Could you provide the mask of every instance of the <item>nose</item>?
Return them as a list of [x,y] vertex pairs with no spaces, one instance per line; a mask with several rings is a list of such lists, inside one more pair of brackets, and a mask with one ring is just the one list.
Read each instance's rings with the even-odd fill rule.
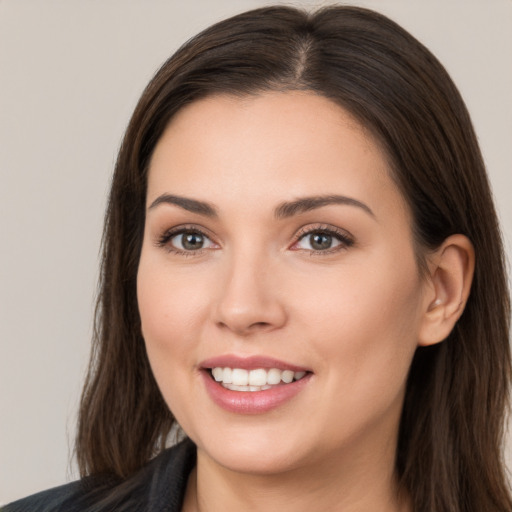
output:
[[287,314],[284,305],[275,267],[265,257],[253,254],[249,256],[240,255],[236,258],[231,258],[230,262],[226,262],[226,268],[219,283],[220,288],[217,303],[214,308],[215,322],[218,327],[228,330],[240,336],[246,336],[257,333],[273,331],[283,326],[287,320]]

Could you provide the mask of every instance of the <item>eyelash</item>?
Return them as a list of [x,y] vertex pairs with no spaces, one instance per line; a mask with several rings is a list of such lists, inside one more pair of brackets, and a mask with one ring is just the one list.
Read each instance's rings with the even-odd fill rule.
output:
[[329,225],[318,225],[316,226],[310,226],[301,228],[295,237],[295,241],[292,246],[292,247],[308,236],[315,234],[325,235],[331,237],[339,242],[339,245],[323,250],[293,249],[296,250],[303,250],[308,252],[313,256],[326,256],[349,248],[354,245],[354,238],[345,231]]
[[[319,225],[301,228],[294,237],[294,241],[291,247],[293,247],[308,236],[315,234],[325,235],[334,238],[340,243],[334,247],[323,250],[291,249],[298,251],[306,251],[313,255],[328,255],[343,250],[347,249],[354,245],[354,240],[348,233],[332,226],[324,225]],[[158,239],[156,245],[159,247],[165,248],[171,253],[181,256],[191,257],[203,254],[209,248],[202,248],[195,250],[183,250],[173,246],[169,243],[172,238],[181,234],[197,234],[211,241],[210,236],[196,226],[190,226],[181,226],[169,229],[162,234]]]
[[169,243],[171,239],[178,235],[187,233],[190,234],[197,234],[209,240],[211,240],[210,236],[196,226],[189,226],[185,225],[169,229],[162,234],[157,241],[157,246],[167,249],[168,252],[181,256],[191,257],[200,255],[208,249],[186,250],[182,250],[173,246]]

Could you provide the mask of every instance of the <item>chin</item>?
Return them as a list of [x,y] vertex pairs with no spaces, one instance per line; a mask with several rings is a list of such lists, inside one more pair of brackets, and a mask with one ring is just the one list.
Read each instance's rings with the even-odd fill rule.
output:
[[260,429],[253,432],[247,432],[245,435],[241,432],[224,433],[220,436],[216,435],[213,439],[206,435],[204,438],[192,439],[203,454],[217,464],[231,471],[250,474],[261,475],[279,474],[299,467],[304,458],[304,440],[294,439],[294,436],[278,434],[274,429]]
[[205,455],[211,459],[217,464],[233,472],[256,475],[265,476],[281,474],[296,468],[301,464],[290,453],[279,453],[275,451],[263,451],[260,449],[214,449],[205,452]]

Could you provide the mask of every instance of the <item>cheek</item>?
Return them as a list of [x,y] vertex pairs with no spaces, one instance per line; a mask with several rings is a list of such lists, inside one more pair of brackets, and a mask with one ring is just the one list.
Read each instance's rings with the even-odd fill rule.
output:
[[187,407],[186,399],[189,395],[191,384],[190,379],[195,373],[196,354],[197,346],[193,334],[197,329],[201,309],[197,302],[200,295],[194,284],[194,280],[180,278],[179,273],[166,273],[166,266],[150,257],[146,257],[142,254],[137,280],[137,295],[143,336],[149,361],[158,386],[169,408],[179,420],[185,416],[183,412]]
[[354,268],[342,278],[343,285],[326,287],[321,299],[311,300],[301,306],[303,323],[300,331],[309,333],[310,344],[318,354],[318,378],[321,382],[323,391],[316,404],[319,416],[324,415],[322,422],[322,438],[348,438],[384,421],[391,425],[391,432],[395,429],[402,406],[408,372],[417,345],[417,330],[421,299],[420,287],[416,277],[415,267],[411,267],[411,272],[406,271],[389,274],[384,278],[382,273],[359,272]]
[[348,266],[340,271],[324,274],[320,279],[318,274],[308,279],[297,280],[294,285],[296,301],[296,307],[302,309],[302,315],[308,315],[307,324],[318,329],[329,328],[339,331],[340,337],[349,328],[355,328],[354,334],[362,336],[376,330],[383,335],[389,330],[399,332],[402,328],[406,330],[417,323],[421,302],[421,283],[414,263],[403,265],[399,268],[391,262],[383,261],[379,267],[362,264]]
[[322,293],[308,294],[300,292],[301,298],[310,297],[300,303],[303,332],[310,332],[311,343],[323,352],[325,372],[333,386],[349,384],[356,396],[357,391],[378,394],[382,392],[382,386],[387,386],[393,394],[404,384],[416,346],[421,316],[422,288],[414,260],[401,262],[399,267],[391,257],[389,261],[382,261],[378,271],[371,271],[368,265],[354,265],[335,278],[326,279],[324,283],[315,282],[317,289],[323,289]]
[[201,292],[198,280],[178,272],[166,272],[164,266],[142,256],[137,279],[137,296],[142,325],[142,332],[149,350],[178,350],[179,345],[188,344],[190,336],[202,316],[203,309],[201,302],[205,297],[204,290]]
[[190,387],[190,378],[194,373],[196,342],[192,334],[196,331],[201,309],[197,302],[200,297],[192,279],[180,279],[179,274],[166,272],[165,266],[142,253],[137,279],[137,296],[143,337],[152,371],[165,401],[175,417],[179,419],[186,417],[187,403]]

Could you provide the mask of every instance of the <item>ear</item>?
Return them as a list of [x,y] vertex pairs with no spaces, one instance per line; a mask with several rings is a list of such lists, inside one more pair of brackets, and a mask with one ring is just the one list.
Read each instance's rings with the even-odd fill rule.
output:
[[428,282],[425,298],[422,321],[419,334],[418,345],[423,346],[429,346],[443,341],[450,333],[463,312],[469,295],[474,271],[475,259],[473,245],[465,235],[456,234],[449,237],[442,244],[428,259],[429,274],[426,278]]

